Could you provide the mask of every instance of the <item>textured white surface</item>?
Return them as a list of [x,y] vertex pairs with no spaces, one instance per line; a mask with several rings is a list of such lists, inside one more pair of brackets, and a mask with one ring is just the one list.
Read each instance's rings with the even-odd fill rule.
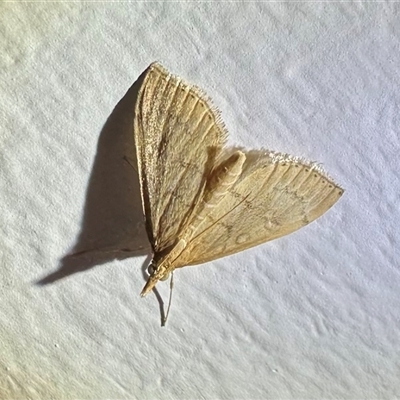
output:
[[[0,7],[1,168],[0,175],[1,220],[0,398],[139,398],[143,399],[238,398],[394,398],[400,396],[399,148],[400,16],[399,4],[381,3],[236,3],[85,3],[3,3]],[[159,307],[155,296],[139,299],[148,246],[142,222],[134,173],[123,157],[132,153],[131,122],[135,88],[128,90],[147,66],[157,59],[173,72],[203,88],[220,108],[231,135],[230,143],[254,148],[265,147],[322,162],[327,171],[347,190],[342,199],[322,218],[292,235],[227,258],[176,272],[172,313],[167,328],[161,328]],[[100,251],[123,248],[137,250],[134,259]],[[90,257],[67,259],[68,252],[97,249]],[[168,284],[159,284],[160,294],[167,300]]]

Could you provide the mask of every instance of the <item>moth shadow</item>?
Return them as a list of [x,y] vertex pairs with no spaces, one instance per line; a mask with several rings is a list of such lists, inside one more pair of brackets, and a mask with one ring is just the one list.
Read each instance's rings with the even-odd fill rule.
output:
[[85,271],[114,259],[123,259],[134,256],[149,255],[151,251],[145,228],[141,202],[139,181],[136,169],[136,160],[133,125],[135,105],[139,90],[144,77],[143,73],[116,106],[108,118],[100,134],[95,159],[89,180],[85,203],[81,230],[71,251],[60,259],[58,270],[49,274],[35,284],[42,285],[49,284],[73,274]]

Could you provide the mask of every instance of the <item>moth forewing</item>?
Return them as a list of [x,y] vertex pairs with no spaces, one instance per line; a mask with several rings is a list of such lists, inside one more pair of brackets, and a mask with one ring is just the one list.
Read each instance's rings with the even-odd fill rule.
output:
[[141,293],[142,298],[156,285],[159,280],[162,280],[177,268],[185,266],[179,263],[181,254],[198,230],[201,229],[202,224],[208,212],[219,204],[228,190],[234,185],[241,173],[245,157],[244,153],[237,151],[215,168],[211,173],[201,197],[196,205],[193,206],[194,211],[192,214],[189,225],[178,235],[178,242],[165,256],[152,262],[153,271]]
[[162,252],[176,243],[178,234],[187,222],[193,207],[205,183],[226,140],[227,133],[219,117],[201,90],[172,75],[158,63],[152,63],[147,70],[136,101],[134,125],[135,144],[138,162],[139,180],[148,236],[154,252]]
[[[197,231],[196,235],[188,244],[180,256],[180,262],[185,265],[195,265],[233,254],[257,245],[286,235],[308,224],[326,212],[340,197],[343,192],[321,169],[310,163],[296,159],[281,160],[271,156],[269,152],[261,152],[255,165],[245,165],[242,174],[235,184],[226,194],[217,207],[210,211],[202,225],[202,232]],[[316,182],[320,182],[318,191],[313,190]],[[247,157],[250,163],[252,157]]]

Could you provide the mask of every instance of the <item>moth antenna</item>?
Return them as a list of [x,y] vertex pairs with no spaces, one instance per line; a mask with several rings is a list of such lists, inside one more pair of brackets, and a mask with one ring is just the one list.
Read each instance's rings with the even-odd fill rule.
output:
[[170,285],[170,292],[168,306],[166,314],[162,321],[162,322],[161,326],[165,326],[168,318],[171,306],[172,300],[172,293],[174,284],[173,277],[173,272],[171,272]]

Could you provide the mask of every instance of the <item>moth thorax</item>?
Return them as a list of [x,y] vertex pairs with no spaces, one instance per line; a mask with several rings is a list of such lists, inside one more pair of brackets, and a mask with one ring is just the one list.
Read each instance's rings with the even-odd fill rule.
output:
[[207,186],[205,200],[206,202],[210,201],[218,203],[219,198],[228,191],[231,186],[236,182],[242,171],[242,168],[246,158],[244,153],[240,151],[236,151],[213,170],[211,178]]

